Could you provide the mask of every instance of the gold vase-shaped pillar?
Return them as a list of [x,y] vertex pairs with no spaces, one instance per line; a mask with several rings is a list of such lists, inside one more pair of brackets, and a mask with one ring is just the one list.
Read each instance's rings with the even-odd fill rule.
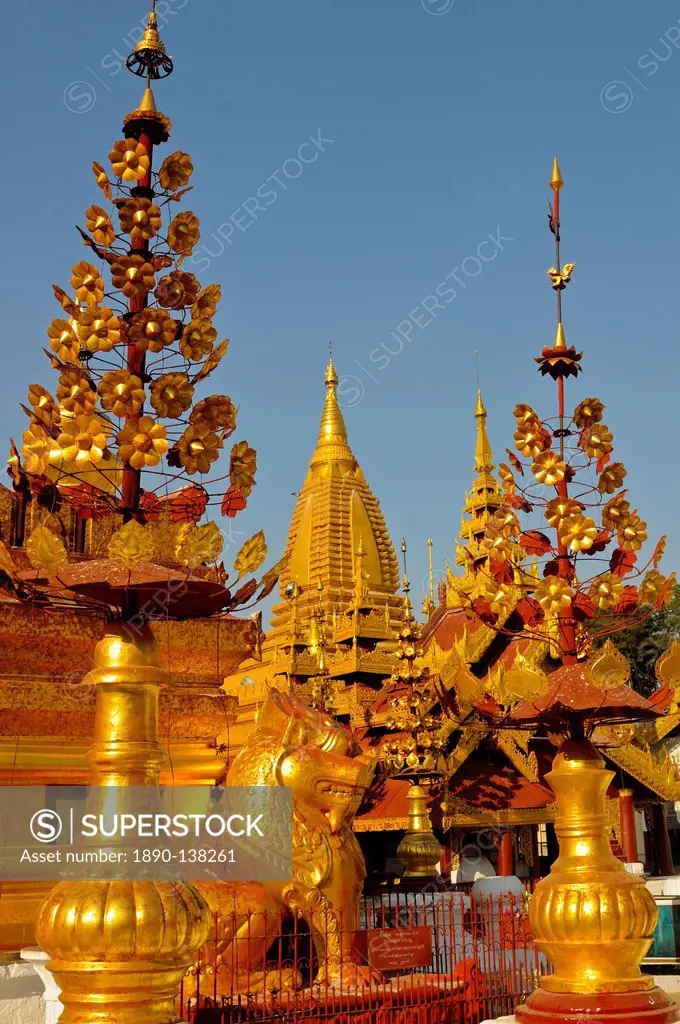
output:
[[[207,904],[193,886],[181,882],[64,880],[55,887],[40,909],[36,930],[39,943],[52,959],[48,965],[60,988],[64,1009],[61,1024],[167,1024],[178,1019],[176,1004],[178,987],[196,952],[207,939],[211,920]],[[88,754],[92,786],[157,786],[165,756],[158,741],[158,689],[168,680],[160,665],[158,647],[148,627],[133,631],[123,623],[113,623],[95,650],[95,667],[85,679],[97,685],[94,742]]]
[[420,785],[412,785],[407,796],[409,815],[409,829],[398,846],[397,855],[405,864],[403,878],[431,878],[436,872],[437,866],[443,855],[443,850],[433,832],[427,807],[427,793]]
[[614,775],[605,769],[604,762],[589,740],[576,740],[563,743],[546,778],[557,797],[558,811],[554,824],[561,851],[548,876],[537,885],[530,906],[530,919],[537,946],[554,965],[554,974],[542,976],[539,987],[515,1013],[520,1022],[577,1021],[583,1024],[613,1016],[622,1022],[651,1014],[656,1022],[678,1020],[678,1007],[673,1008],[663,993],[654,987],[654,979],[641,973],[640,964],[650,946],[658,914],[655,904],[642,879],[629,874],[611,850],[606,809],[606,791]]

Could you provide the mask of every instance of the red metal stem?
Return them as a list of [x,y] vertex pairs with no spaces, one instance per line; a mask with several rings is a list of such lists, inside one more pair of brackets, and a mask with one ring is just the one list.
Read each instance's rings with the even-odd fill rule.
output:
[[[128,520],[132,518],[139,518],[141,487],[141,471],[126,463],[122,471],[121,490],[122,503],[125,510],[124,518]],[[129,342],[127,347],[126,366],[128,370],[138,376],[143,376],[145,368],[145,353],[133,342]],[[137,184],[142,188],[150,188],[153,156],[153,143],[148,135],[142,131],[137,141],[145,147],[149,160],[149,169]],[[138,254],[148,259],[149,245],[147,240],[139,238],[131,238],[131,254]],[[141,296],[131,296],[129,304],[130,313],[141,312],[148,305],[148,292]],[[125,425],[139,419],[143,412],[143,407],[138,413],[125,415]]]

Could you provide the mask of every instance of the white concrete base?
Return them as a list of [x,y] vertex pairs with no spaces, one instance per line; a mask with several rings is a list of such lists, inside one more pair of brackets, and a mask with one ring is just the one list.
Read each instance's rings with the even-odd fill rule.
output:
[[0,964],[0,1024],[44,1024],[45,1016],[45,1004],[42,997],[43,985],[31,965],[27,963],[17,962],[6,964]]
[[506,896],[510,897],[523,898],[525,891],[522,881],[516,876],[494,876],[494,877],[478,879],[473,885],[471,891],[472,897]]
[[648,878],[646,881],[646,886],[648,890],[654,897],[669,896],[680,896],[680,876],[671,876]]
[[658,976],[654,976],[654,981],[657,986],[669,994],[673,995],[677,999],[678,993],[680,993],[680,976],[666,975],[660,975]]
[[26,947],[21,950],[21,959],[32,965],[44,987],[43,997],[45,1005],[45,1024],[56,1024],[64,1008],[59,999],[60,991],[52,974],[46,966],[50,959],[49,955],[38,947]]
[[642,862],[624,862],[624,867],[626,871],[632,875],[637,876],[644,876],[644,866]]

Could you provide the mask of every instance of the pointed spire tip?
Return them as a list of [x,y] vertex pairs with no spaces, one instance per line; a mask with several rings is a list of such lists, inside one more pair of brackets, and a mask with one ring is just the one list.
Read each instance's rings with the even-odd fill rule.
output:
[[557,156],[554,159],[551,178],[550,185],[553,190],[560,190],[564,184]]

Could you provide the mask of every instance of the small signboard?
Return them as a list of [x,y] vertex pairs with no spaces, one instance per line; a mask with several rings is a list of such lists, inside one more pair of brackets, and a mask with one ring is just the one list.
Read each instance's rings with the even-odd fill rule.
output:
[[354,948],[357,961],[361,963],[367,963],[373,968],[383,971],[410,969],[431,966],[433,954],[432,941],[432,929],[427,926],[389,928],[361,930],[354,934]]

